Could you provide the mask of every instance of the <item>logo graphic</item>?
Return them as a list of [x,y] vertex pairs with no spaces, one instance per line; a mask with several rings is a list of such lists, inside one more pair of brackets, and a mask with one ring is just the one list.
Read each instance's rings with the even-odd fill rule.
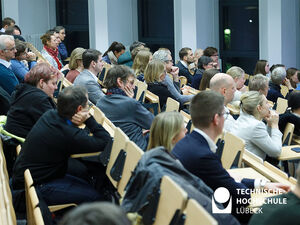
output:
[[[232,197],[231,197],[229,192],[228,189],[227,189],[223,187],[220,187],[216,189],[212,197],[212,212],[218,214],[225,213],[230,214],[232,210]],[[218,207],[217,203],[224,204],[222,205],[226,208],[223,209]],[[227,205],[226,207],[224,206]]]

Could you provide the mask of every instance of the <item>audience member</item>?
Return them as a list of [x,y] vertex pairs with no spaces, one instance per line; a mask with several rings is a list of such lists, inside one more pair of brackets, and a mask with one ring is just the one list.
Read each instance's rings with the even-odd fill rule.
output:
[[210,57],[212,58],[214,63],[215,63],[215,68],[219,70],[220,70],[219,60],[219,56],[218,51],[215,47],[208,47],[203,51],[203,55],[206,56]]
[[167,98],[170,97],[174,99],[176,99],[171,93],[168,89],[166,85],[161,82],[165,80],[166,74],[166,67],[162,61],[160,60],[153,60],[148,63],[148,64],[145,71],[144,77],[146,82],[148,86],[148,90],[153,93],[159,97],[160,107],[161,111],[164,111],[166,106]]
[[11,27],[15,25],[15,20],[9,17],[5,17],[2,21],[2,27],[0,31],[1,32],[5,33],[6,29],[9,27]]
[[262,74],[255,74],[249,81],[249,86],[248,84],[249,91],[257,91],[266,96],[267,96],[269,89],[269,78],[268,78]]
[[0,111],[0,115],[7,115],[7,113],[10,107],[10,100],[11,96],[0,86],[0,106],[1,104]]
[[59,58],[59,54],[58,47],[59,44],[58,39],[60,39],[55,36],[55,32],[53,31],[51,31],[47,32],[39,38],[42,40],[42,44],[44,45],[43,49],[41,51],[42,56],[47,60],[50,64],[51,65],[57,69],[61,70],[63,65]]
[[[11,59],[11,66],[12,70],[16,76],[18,78],[19,82],[23,82],[25,76],[29,71],[32,68],[37,64],[36,60],[36,56],[33,52],[29,52],[25,43],[19,40],[15,40],[16,49],[17,51],[15,54],[15,58]],[[24,64],[24,60],[28,66],[28,67]]]
[[76,78],[84,69],[83,65],[82,56],[83,53],[86,49],[79,47],[73,50],[70,56],[69,67],[70,70],[69,71],[66,76],[66,80],[67,78],[72,84]]
[[[81,178],[71,175],[67,173],[68,161],[71,154],[94,152],[102,151],[106,145],[110,140],[110,136],[101,125],[100,126],[89,113],[88,96],[85,88],[77,86],[69,86],[59,93],[57,104],[57,110],[51,110],[43,114],[27,136],[26,140],[23,145],[21,152],[16,161],[14,168],[12,180],[12,186],[14,190],[24,189],[24,171],[29,168],[36,188],[41,194],[47,205],[53,205],[67,203],[74,203],[79,204],[83,202],[98,201],[103,199],[103,194],[96,191],[91,184]],[[76,127],[84,124],[85,124],[89,131]]]
[[82,85],[86,87],[88,91],[89,99],[92,103],[96,104],[98,100],[104,96],[104,94],[99,84],[98,85],[98,80],[97,75],[102,71],[104,63],[102,59],[101,53],[97,50],[92,49],[88,49],[84,51],[82,55],[82,59],[84,70],[78,75],[74,81],[74,85]]
[[0,85],[10,96],[15,89],[15,88],[19,83],[18,79],[17,78],[11,69],[11,64],[10,60],[14,58],[15,58],[16,49],[15,42],[13,36],[9,35],[1,35],[0,38]]
[[137,47],[141,47],[142,48],[146,46],[146,44],[142,42],[136,41],[134,41],[130,47],[128,52],[128,50],[123,53],[123,54],[119,56],[117,63],[117,64],[122,65],[126,65],[130,67],[132,67],[134,59],[132,57],[131,53],[133,49]]
[[56,108],[55,104],[52,99],[54,91],[57,87],[57,82],[59,75],[59,71],[51,67],[46,63],[40,63],[30,70],[25,77],[25,83],[21,84],[15,88],[17,89],[12,96],[10,109],[7,115],[7,121],[5,127],[6,130],[11,133],[20,137],[26,138],[27,135],[31,129],[40,117],[48,110]]
[[150,51],[150,49],[141,45],[142,46],[139,46],[135,48],[131,51],[131,56],[134,63],[135,58],[139,51],[143,50]]
[[148,145],[147,150],[149,150],[159,146],[162,146],[170,152],[173,148],[177,142],[183,138],[187,132],[182,115],[180,113],[176,112],[162,112],[155,117],[152,123],[150,130],[149,144]]
[[299,84],[298,75],[298,70],[295,68],[289,68],[288,70],[287,68],[286,74],[287,72],[286,78],[290,81],[292,88],[296,89],[297,87],[298,82]]
[[239,101],[242,94],[243,93],[248,90],[247,89],[245,85],[244,86],[245,81],[245,77],[244,79],[245,74],[244,70],[242,68],[235,66],[234,66],[227,70],[226,74],[230,75],[233,78],[236,85],[236,90],[234,94],[234,97],[232,101]]
[[188,68],[189,65],[194,62],[194,58],[193,53],[191,49],[192,48],[184,47],[179,52],[179,56],[180,60],[176,65],[179,69],[179,76],[183,76],[187,78],[187,80],[188,84],[192,84],[193,80],[193,75],[195,74],[191,74]]
[[[299,220],[300,190],[300,166],[299,164],[297,171],[298,176],[297,183],[294,189],[287,193],[278,196],[272,197],[274,201],[272,204],[268,203],[263,205],[261,209],[263,213],[253,215],[250,221],[249,225],[284,225],[288,223],[290,225],[294,225],[299,224]],[[286,204],[277,204],[280,203],[286,202]]]
[[295,125],[294,132],[297,136],[300,136],[300,92],[298,91],[293,91],[290,95],[288,99],[288,110],[283,114],[279,115],[279,128],[282,133],[283,133],[287,123],[291,123]]
[[206,88],[210,88],[210,81],[213,76],[218,73],[219,73],[219,70],[215,69],[207,69],[209,70],[205,70],[202,77],[200,84],[199,90],[202,91],[208,89]]
[[10,35],[21,35],[21,33],[20,28],[16,25],[9,27],[5,30],[5,34]]
[[56,26],[54,29],[56,32],[57,33],[59,34],[60,42],[58,46],[58,50],[61,57],[61,60],[64,61],[68,56],[68,52],[64,43],[63,42],[65,39],[66,34],[65,29],[63,26]]
[[193,124],[195,127],[191,134],[187,135],[175,145],[172,153],[182,164],[186,169],[201,179],[214,191],[220,187],[226,187],[232,197],[232,211],[236,216],[240,216],[239,219],[243,219],[241,214],[237,214],[236,207],[246,207],[247,203],[241,201],[237,201],[237,198],[249,199],[250,195],[249,192],[239,192],[236,190],[244,190],[250,188],[263,188],[267,189],[282,188],[288,191],[289,187],[286,185],[266,182],[263,180],[258,179],[254,180],[250,179],[244,179],[240,182],[236,182],[223,167],[219,158],[215,153],[217,148],[215,144],[215,141],[222,132],[224,123],[224,117],[225,113],[224,106],[224,97],[219,93],[210,90],[198,93],[192,100],[190,106],[190,111]]
[[198,61],[201,56],[203,56],[203,49],[199,48],[197,48],[194,53],[194,64],[197,65],[198,65]]
[[269,68],[269,64],[267,60],[258,60],[255,67],[253,75],[260,74],[267,76],[267,74],[268,74],[270,70]]
[[125,52],[125,47],[122,43],[114,41],[103,55],[103,61],[104,61],[109,64],[117,65],[118,58]]
[[[286,78],[286,71],[283,66],[282,68],[281,66],[276,68],[271,72],[271,79],[269,83],[269,87],[270,87],[268,92],[267,99],[275,103],[277,102],[278,97],[285,98],[281,93],[281,86],[279,85],[283,85],[286,86],[289,90],[289,92],[293,91],[293,89],[290,82],[291,81]],[[288,96],[289,95],[285,96],[288,97]]]
[[127,217],[120,207],[114,204],[106,202],[96,202],[94,203],[86,203],[79,206],[75,208],[66,214],[58,225],[131,225],[131,223]]
[[[241,110],[242,112],[236,122],[234,129],[232,129],[232,133],[246,141],[245,142],[245,148],[256,155],[265,160],[266,155],[273,158],[277,158],[281,154],[282,140],[282,134],[278,128],[278,122],[279,116],[274,110],[270,111],[270,106],[265,96],[257,91],[250,91],[245,93],[241,97]],[[267,126],[262,122],[263,118],[267,122]]]
[[278,67],[284,67],[282,68],[286,69],[285,66],[286,65],[280,64],[273,64],[270,68],[270,73],[272,73],[272,71]]
[[149,130],[154,117],[152,113],[142,106],[142,104],[133,98],[133,90],[135,86],[134,83],[135,77],[133,71],[126,66],[122,65],[116,65],[109,70],[106,78],[103,85],[107,88],[107,95],[100,99],[97,103],[97,107],[99,107],[104,113],[116,126],[121,128],[128,137],[138,145],[141,149],[146,150],[147,144],[147,136],[143,134],[143,129]]
[[216,73],[218,74],[214,75],[210,81],[210,89],[214,91],[218,92],[224,96],[224,102],[225,108],[224,106],[225,111],[224,118],[225,118],[224,125],[224,131],[229,132],[231,132],[233,128],[236,121],[235,120],[230,114],[230,110],[225,106],[232,101],[234,97],[234,94],[236,90],[235,83],[233,79],[230,75],[222,73]]
[[198,61],[198,69],[197,69],[193,78],[193,81],[191,86],[196,89],[199,89],[200,87],[201,80],[203,75],[204,71],[208,69],[214,68],[213,61],[210,57],[205,56],[201,56]]
[[[179,67],[173,66],[173,62],[171,54],[169,50],[157,50],[153,55],[153,59],[157,60],[161,60],[165,65],[167,74],[162,82],[162,84],[166,85],[170,93],[174,96],[176,100],[182,104],[186,103],[186,102],[190,101],[193,96],[194,95],[188,95],[188,90],[184,89],[183,90],[184,93],[181,93],[179,80],[178,75],[179,71]],[[171,76],[173,77],[171,79],[170,75]]]
[[137,79],[143,82],[144,82],[144,73],[145,69],[149,62],[150,61],[152,60],[152,54],[150,51],[141,49],[143,50],[141,50],[139,51],[135,58],[133,63],[132,68]]

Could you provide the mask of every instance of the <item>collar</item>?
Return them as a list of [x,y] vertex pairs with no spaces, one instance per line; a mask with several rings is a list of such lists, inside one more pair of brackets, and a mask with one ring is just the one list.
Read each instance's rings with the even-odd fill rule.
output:
[[204,138],[208,143],[210,149],[213,153],[217,153],[216,152],[217,147],[214,141],[212,141],[212,140],[206,133],[201,130],[197,128],[194,128],[194,131],[198,132],[198,133],[204,137]]
[[9,62],[3,59],[0,59],[0,63],[4,65],[5,67],[9,68],[11,66],[11,62]]
[[186,64],[187,63],[182,60],[179,61],[183,64],[184,67],[188,69],[188,65]]
[[90,73],[95,81],[98,82],[98,80],[97,75],[96,75],[89,70],[87,69],[85,69],[86,71]]

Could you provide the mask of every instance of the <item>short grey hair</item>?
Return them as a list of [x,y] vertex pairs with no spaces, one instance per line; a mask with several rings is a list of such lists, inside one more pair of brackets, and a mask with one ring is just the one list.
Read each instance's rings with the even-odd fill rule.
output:
[[278,67],[274,69],[271,74],[271,79],[272,83],[279,85],[283,83],[282,82],[286,77],[286,71],[284,67]]
[[248,88],[249,86],[249,91],[258,91],[263,90],[268,86],[269,78],[265,76],[262,74],[258,74],[256,75],[251,78],[250,77]]
[[166,62],[168,59],[168,55],[169,55],[168,51],[164,50],[159,50],[155,52],[152,57],[153,59],[160,60],[164,62]]
[[206,66],[211,62],[213,62],[212,58],[211,58],[207,56],[201,56],[198,61],[198,65],[197,65],[199,69],[204,69],[203,65],[204,67],[204,65]]
[[0,35],[0,50],[2,50],[6,49],[7,41],[9,40],[14,41],[14,37],[11,35]]
[[227,70],[226,74],[230,75],[233,79],[242,77],[245,73],[243,69],[239,67],[235,66],[232,66],[231,68]]

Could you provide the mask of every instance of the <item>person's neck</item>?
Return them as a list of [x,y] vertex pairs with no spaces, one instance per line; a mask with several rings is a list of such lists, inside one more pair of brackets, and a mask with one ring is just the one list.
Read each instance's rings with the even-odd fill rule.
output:
[[2,56],[0,56],[0,59],[4,60],[8,62],[11,61],[6,58]]
[[218,138],[218,134],[216,134],[216,132],[210,127],[206,128],[197,128],[201,130],[211,138],[211,140],[214,140],[212,141],[216,140],[217,136]]
[[90,67],[90,68],[87,69],[94,75],[97,76],[98,72],[97,74],[97,70],[96,72],[94,69]]

